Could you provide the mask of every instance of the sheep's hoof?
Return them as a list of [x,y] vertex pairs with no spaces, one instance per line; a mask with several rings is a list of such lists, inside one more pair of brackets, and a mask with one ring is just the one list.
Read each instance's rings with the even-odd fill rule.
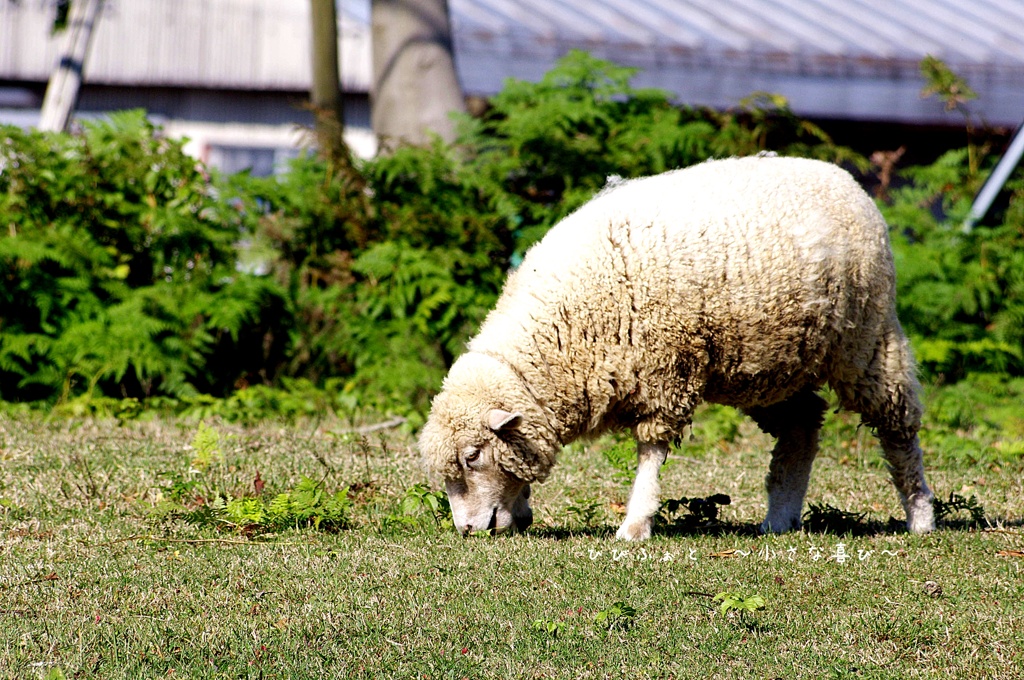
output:
[[907,528],[911,533],[920,534],[928,533],[934,530],[935,526],[933,500],[932,496],[916,495],[906,504],[907,522]]
[[802,525],[799,515],[795,517],[785,518],[766,518],[760,526],[760,532],[762,535],[769,534],[778,534],[801,530],[800,529]]
[[643,520],[637,521],[631,521],[627,519],[620,527],[616,534],[616,538],[620,540],[631,541],[641,541],[649,539],[651,535],[651,525],[652,523],[650,518],[644,518]]

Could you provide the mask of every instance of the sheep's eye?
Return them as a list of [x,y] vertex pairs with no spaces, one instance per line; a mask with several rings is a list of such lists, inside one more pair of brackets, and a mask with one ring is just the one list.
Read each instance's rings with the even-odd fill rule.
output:
[[480,449],[475,448],[470,450],[465,453],[464,459],[467,465],[470,465],[477,461],[480,457],[481,453]]

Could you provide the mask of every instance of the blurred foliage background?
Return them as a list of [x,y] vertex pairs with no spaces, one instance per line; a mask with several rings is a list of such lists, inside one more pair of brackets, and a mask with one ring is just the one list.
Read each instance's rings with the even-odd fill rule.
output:
[[[445,372],[495,301],[507,271],[546,230],[602,188],[611,176],[638,177],[717,158],[768,151],[841,163],[871,185],[891,226],[899,276],[899,313],[915,347],[923,380],[930,389],[949,388],[935,403],[936,417],[953,426],[982,419],[973,405],[993,402],[992,417],[1024,429],[1018,410],[994,408],[1024,398],[1024,183],[1019,172],[994,217],[968,231],[963,226],[971,201],[995,162],[978,128],[965,118],[968,145],[926,166],[897,167],[835,144],[822,129],[793,115],[782,97],[758,92],[726,112],[676,106],[665,92],[631,88],[632,71],[576,51],[563,59],[539,84],[511,80],[481,116],[463,118],[458,140],[351,163],[338,163],[309,152],[273,178],[212,175],[137,112],[125,112],[66,135],[0,127],[0,399],[7,404],[129,416],[151,408],[235,417],[371,411],[421,417]],[[960,83],[940,62],[923,64],[934,95],[953,97],[949,83]]]

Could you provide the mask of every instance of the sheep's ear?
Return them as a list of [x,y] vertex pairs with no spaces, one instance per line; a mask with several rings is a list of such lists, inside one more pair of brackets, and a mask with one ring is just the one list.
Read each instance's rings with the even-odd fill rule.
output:
[[523,418],[522,414],[518,412],[513,413],[500,409],[494,409],[489,412],[487,419],[487,424],[492,431],[497,432],[504,430],[513,430],[518,428],[522,422]]

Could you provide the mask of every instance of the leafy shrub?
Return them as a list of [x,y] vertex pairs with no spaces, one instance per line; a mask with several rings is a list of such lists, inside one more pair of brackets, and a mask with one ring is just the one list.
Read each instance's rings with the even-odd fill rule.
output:
[[918,361],[928,377],[954,383],[972,372],[1006,373],[1019,376],[1024,373],[1024,184],[1015,188],[1001,224],[976,226],[968,232],[961,227],[970,205],[970,180],[966,175],[966,152],[949,152],[931,167],[907,169],[904,173],[913,182],[892,192],[892,204],[883,210],[896,231],[893,242],[898,274],[898,313],[914,343]]
[[854,159],[855,155],[832,144],[822,131],[793,117],[782,98],[761,97],[727,114],[674,107],[665,92],[630,88],[634,71],[576,52],[564,57],[540,83],[510,81],[480,120],[464,119],[462,135],[453,147],[404,148],[354,167],[332,165],[314,157],[298,158],[284,176],[269,179],[233,178],[231,189],[247,207],[244,211],[266,257],[262,264],[289,292],[295,325],[291,332],[291,359],[283,372],[317,381],[328,375],[347,375],[345,389],[359,395],[364,407],[423,409],[446,371],[494,303],[509,266],[554,223],[602,188],[610,175],[632,177],[697,163],[712,155],[756,153],[775,143],[781,151]]
[[266,327],[283,305],[282,292],[268,281],[236,272],[234,247],[243,224],[232,207],[218,199],[195,161],[182,152],[180,144],[162,138],[140,112],[127,112],[98,123],[87,123],[81,133],[72,135],[25,132],[13,127],[0,128],[0,220],[5,226],[0,245],[0,381],[0,398],[7,400],[58,399],[84,393],[139,397],[161,394],[184,396],[201,392],[226,393],[248,372],[257,373],[275,344],[266,334]]
[[632,606],[623,601],[616,601],[607,609],[597,612],[594,618],[594,622],[597,627],[606,631],[619,630],[626,630],[633,626],[638,611]]
[[741,617],[750,613],[765,609],[766,605],[765,599],[759,595],[744,595],[739,593],[726,591],[718,593],[713,599],[720,603],[719,607],[721,614],[726,615],[734,611],[740,613]]
[[217,485],[211,472],[213,467],[224,462],[220,432],[201,421],[189,445],[192,455],[187,472],[176,470],[165,473],[166,482],[160,489],[162,497],[151,512],[158,519],[179,519],[196,526],[229,529],[250,535],[294,528],[311,528],[315,530],[336,531],[348,527],[351,504],[347,487],[333,492],[328,492],[323,482],[304,476],[291,488],[271,496],[264,493],[266,483],[257,471],[253,484],[255,495],[233,493]]
[[816,533],[831,533],[839,535],[863,533],[864,527],[862,523],[866,516],[867,512],[859,513],[842,510],[827,503],[810,503],[802,518],[803,527],[806,531]]
[[636,471],[637,461],[636,443],[630,440],[622,440],[607,448],[602,450],[602,455],[608,464],[614,469],[613,478],[622,483],[631,484]]
[[348,523],[348,512],[351,504],[348,498],[348,489],[344,488],[333,493],[328,493],[321,483],[304,476],[293,489],[276,495],[266,506],[267,524],[273,527],[308,526],[317,529],[343,529]]
[[480,119],[465,119],[459,145],[468,158],[467,167],[495,201],[500,212],[513,215],[519,253],[538,240],[552,225],[594,195],[612,176],[639,177],[695,164],[708,158],[755,154],[768,148],[784,154],[803,155],[864,163],[854,152],[834,145],[821,129],[793,116],[784,97],[760,94],[742,102],[736,110],[720,112],[676,106],[664,90],[631,88],[630,82],[638,69],[623,67],[575,50],[561,59],[537,84],[509,78],[501,92],[489,101],[490,108]]
[[955,430],[967,430],[977,428],[1001,430],[1024,437],[1024,410],[1019,405],[1024,402],[1024,378],[1008,378],[1003,374],[983,373],[971,373],[955,385],[945,385],[930,389],[928,396],[928,407],[925,414],[926,425],[931,426],[937,425]]
[[[866,170],[865,159],[833,143],[821,129],[793,115],[783,97],[759,92],[725,112],[674,106],[665,92],[631,87],[634,71],[574,51],[537,83],[511,80],[479,119],[465,119],[456,145],[410,148],[357,164],[302,155],[280,176],[258,179],[245,174],[213,179],[137,112],[120,114],[68,136],[0,128],[0,277],[0,400],[59,402],[66,413],[135,417],[143,400],[177,412],[246,420],[279,411],[290,417],[373,410],[419,413],[496,299],[507,271],[547,229],[602,188],[611,176],[636,177],[723,156],[751,154],[766,150],[826,159]],[[927,166],[902,170],[884,192],[899,275],[899,312],[927,379],[952,384],[974,374],[1024,377],[1024,183],[1019,179],[990,224],[960,228],[990,162],[983,146],[972,144]],[[739,413],[712,407],[694,429],[706,442],[735,438]],[[936,91],[960,108],[968,91],[964,82],[932,60],[925,65]],[[942,421],[958,428],[976,417],[952,397],[941,407]],[[633,451],[614,450],[609,459],[624,480],[632,471]]]
[[967,511],[970,516],[969,526],[983,526],[985,522],[985,509],[978,501],[976,496],[972,495],[968,498],[956,493],[950,493],[948,502],[936,497],[933,502],[936,522],[948,521],[949,517],[961,511]]
[[423,529],[430,528],[438,530],[450,529],[453,525],[451,509],[447,496],[439,490],[433,489],[425,483],[416,483],[407,489],[396,511],[391,513],[384,518],[384,525],[390,529]]
[[162,507],[161,514],[165,517],[180,517],[192,525],[229,529],[250,535],[255,534],[280,531],[291,528],[308,528],[325,531],[337,531],[348,527],[348,513],[351,505],[346,487],[334,493],[328,493],[319,482],[303,477],[293,489],[278,494],[268,501],[258,496],[233,497],[226,495],[217,495],[207,504],[200,504],[197,509],[188,510],[181,506]]
[[585,528],[591,528],[596,526],[599,518],[602,514],[602,507],[603,503],[600,499],[588,496],[577,499],[571,499],[566,509],[567,514],[575,519],[576,523]]
[[[718,493],[707,497],[668,499],[664,500],[659,509],[658,519],[663,522],[669,527],[676,529],[695,529],[718,523],[719,519],[720,507],[731,505],[731,497],[725,494]],[[682,514],[682,510],[686,510],[686,514]]]
[[689,453],[696,453],[698,449],[716,445],[722,442],[734,442],[738,436],[740,425],[745,419],[744,413],[734,408],[718,404],[703,404],[699,408],[694,418],[690,436],[681,442],[682,447]]
[[924,93],[938,95],[950,110],[957,109],[963,113],[968,134],[968,146],[945,154],[929,166],[905,168],[900,174],[905,184],[894,190],[883,211],[894,230],[893,244],[898,274],[898,305],[900,317],[915,346],[917,358],[927,378],[951,384],[974,372],[1024,376],[1024,173],[1020,172],[1007,186],[1007,204],[996,210],[987,223],[967,226],[971,204],[995,159],[987,156],[988,142],[978,143],[978,131],[964,103],[976,97],[966,82],[938,60],[930,57],[921,64],[928,86]]
[[[297,305],[296,318],[344,319],[344,330],[326,338],[333,349],[325,351],[308,342],[312,356],[334,354],[352,372],[346,387],[385,408],[404,403],[420,409],[495,301],[508,267],[552,225],[603,187],[610,175],[635,177],[693,164],[713,155],[740,155],[762,151],[770,145],[782,152],[861,161],[856,155],[833,144],[821,130],[793,117],[782,97],[753,99],[736,111],[722,113],[677,108],[663,91],[634,89],[628,84],[635,71],[575,52],[562,59],[538,84],[510,80],[480,120],[463,119],[462,133],[454,147],[407,148],[363,164],[361,172],[372,198],[372,212],[363,218],[366,248],[360,244],[312,246],[292,252],[326,252],[335,247],[333,261],[346,264],[344,273],[326,277],[350,282],[353,293],[308,292],[313,306]],[[316,309],[315,296],[334,295],[329,314]],[[300,273],[307,264],[292,257],[281,269]],[[302,192],[318,183],[304,180],[294,190]],[[311,198],[291,204],[301,209],[316,202]]]
[[330,376],[344,376],[344,391],[358,393],[362,407],[408,410],[424,407],[428,396],[436,390],[445,371],[496,299],[512,250],[507,220],[492,210],[447,149],[437,146],[429,148],[408,148],[363,164],[360,168],[333,166],[313,156],[296,159],[285,176],[261,179],[233,177],[227,190],[245,206],[244,214],[263,259],[255,263],[288,290],[294,324],[289,330],[290,357],[279,372],[318,383]]

